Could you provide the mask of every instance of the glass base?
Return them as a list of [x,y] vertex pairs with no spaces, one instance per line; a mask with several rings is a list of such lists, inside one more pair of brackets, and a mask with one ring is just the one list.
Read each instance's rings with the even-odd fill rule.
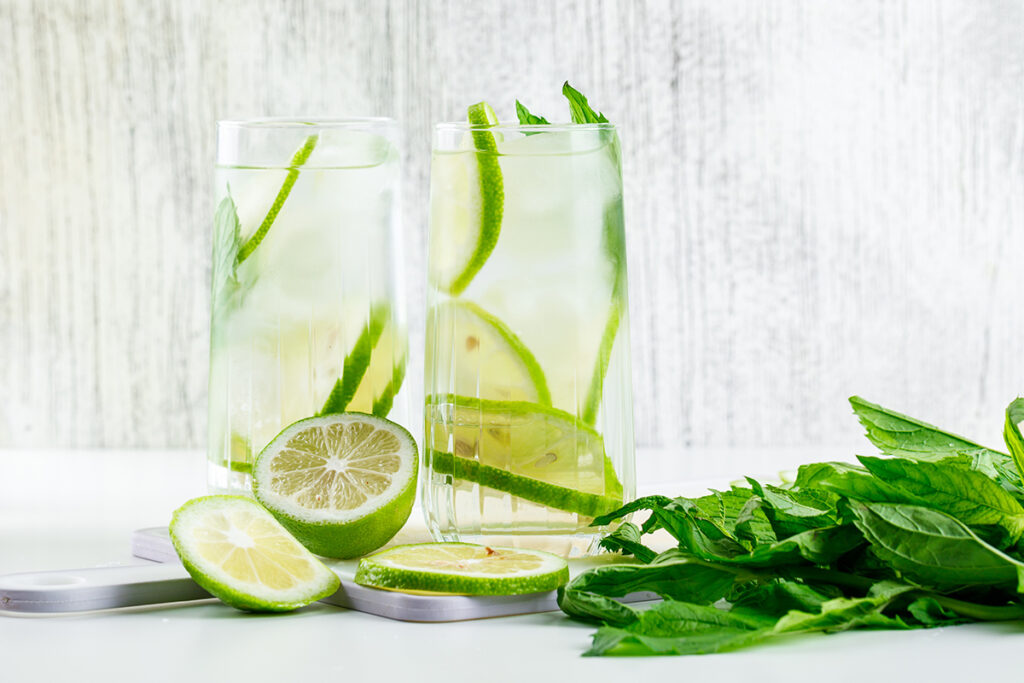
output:
[[218,463],[208,462],[208,493],[213,494],[227,494],[252,496],[250,473],[237,471]]

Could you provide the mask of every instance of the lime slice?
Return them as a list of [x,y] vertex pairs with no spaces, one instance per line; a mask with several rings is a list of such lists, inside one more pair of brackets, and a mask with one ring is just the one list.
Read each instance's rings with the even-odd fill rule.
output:
[[557,589],[568,582],[569,570],[565,560],[545,552],[532,550],[491,547],[460,543],[427,543],[397,546],[374,554],[360,560],[355,578],[355,583],[373,587],[405,591],[471,595],[508,595],[545,592]]
[[623,489],[606,454],[600,434],[570,414],[551,407],[520,401],[492,401],[452,395],[429,396],[426,403],[427,440],[432,445],[428,464],[433,471],[476,483],[554,508],[594,517],[622,504]]
[[543,371],[536,359],[515,333],[499,319],[474,303],[452,300],[435,305],[429,312],[426,330],[426,357],[431,360],[434,374],[457,394],[497,400],[529,401],[546,405],[551,405],[551,398]]
[[286,428],[257,457],[253,470],[253,490],[256,497],[301,543],[314,552],[328,557],[345,558],[360,556],[381,546],[397,533],[408,518],[414,500],[417,471],[417,450],[414,440],[404,428],[385,419],[361,413],[339,413],[300,420]]
[[338,577],[297,541],[265,510],[249,498],[238,496],[208,496],[190,500],[174,512],[169,531],[174,547],[188,572],[199,585],[224,602],[239,609],[253,611],[289,611],[306,605],[334,593],[341,586]]
[[468,117],[475,154],[462,153],[435,155],[432,166],[431,265],[430,277],[435,287],[454,296],[461,294],[484,264],[497,244],[504,210],[504,186],[494,134],[485,128],[498,124],[496,114],[488,104],[482,102],[469,107]]

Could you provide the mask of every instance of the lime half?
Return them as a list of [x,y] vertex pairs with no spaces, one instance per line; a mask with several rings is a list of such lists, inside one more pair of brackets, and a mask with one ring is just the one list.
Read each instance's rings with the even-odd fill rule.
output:
[[253,470],[253,488],[256,498],[304,545],[317,554],[338,558],[356,557],[381,547],[399,530],[408,518],[414,500],[418,458],[415,442],[404,428],[383,418],[361,413],[339,413],[301,420],[287,427],[257,457]]
[[341,586],[338,577],[297,541],[265,510],[249,498],[238,496],[208,496],[191,500],[175,511],[169,530],[174,547],[188,572],[199,585],[224,602],[239,609],[253,611],[288,611],[304,606],[333,593]]
[[431,265],[431,281],[439,289],[456,297],[466,288],[487,260],[497,244],[504,211],[504,183],[497,155],[497,145],[494,134],[486,129],[498,123],[496,114],[488,104],[481,102],[470,107],[468,111],[474,154],[463,152],[435,155],[432,166]]
[[508,595],[544,592],[554,590],[568,583],[569,572],[566,560],[542,551],[492,547],[460,543],[428,543],[396,546],[360,560],[355,579],[356,583],[373,587],[405,591],[473,595]]
[[621,505],[623,489],[605,452],[602,438],[594,429],[564,411],[530,402],[485,400],[453,395],[429,396],[426,405],[428,440],[433,449],[428,464],[436,472],[473,482],[557,509],[594,517]]
[[464,301],[450,300],[434,306],[428,314],[426,333],[426,356],[436,377],[453,389],[456,394],[496,400],[519,400],[551,405],[551,397],[544,374],[535,357],[514,332],[502,321],[474,303]]

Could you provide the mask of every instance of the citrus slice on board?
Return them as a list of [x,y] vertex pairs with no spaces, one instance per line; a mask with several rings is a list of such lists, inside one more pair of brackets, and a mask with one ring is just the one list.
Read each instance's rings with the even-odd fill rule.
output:
[[338,413],[300,420],[286,428],[258,455],[253,470],[253,490],[256,497],[302,544],[317,554],[335,558],[357,557],[380,547],[394,536],[407,520],[414,502],[418,460],[415,442],[403,427],[386,419],[362,413]]
[[341,586],[338,577],[305,548],[268,512],[251,499],[240,496],[206,496],[189,501],[175,511],[169,529],[173,545],[188,572],[198,584],[228,605],[247,611],[290,611],[332,594]]
[[451,300],[436,305],[429,311],[426,330],[426,357],[433,370],[435,381],[451,388],[456,394],[496,400],[529,401],[550,406],[551,398],[544,374],[535,357],[519,338],[505,323],[476,304],[467,301]]
[[554,590],[568,583],[569,573],[567,562],[563,559],[542,551],[493,547],[460,543],[424,543],[398,546],[381,551],[360,560],[355,577],[355,583],[372,587],[404,591],[472,595],[508,595],[544,592]]

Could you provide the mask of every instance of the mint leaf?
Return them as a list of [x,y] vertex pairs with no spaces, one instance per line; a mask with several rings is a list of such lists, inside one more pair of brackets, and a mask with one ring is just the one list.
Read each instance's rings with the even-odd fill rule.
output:
[[216,207],[213,225],[213,252],[215,256],[212,266],[212,276],[211,299],[215,318],[221,318],[224,310],[236,305],[241,289],[236,270],[237,264],[237,257],[241,242],[240,233],[241,228],[236,206],[228,186],[226,195]]
[[962,451],[989,450],[977,443],[945,431],[911,417],[895,412],[853,396],[849,400],[857,416],[867,431],[867,438],[884,453],[909,457],[925,457],[939,455],[944,456]]
[[1004,439],[1013,459],[1019,477],[1024,479],[1024,440],[1018,426],[1024,419],[1024,398],[1017,398],[1006,408],[1006,418],[1004,428]]
[[545,125],[549,124],[549,121],[542,117],[534,115],[518,100],[516,100],[516,109],[518,120],[521,125]]
[[787,490],[772,486],[763,486],[754,479],[746,477],[754,491],[763,502],[762,508],[778,538],[785,538],[812,529],[835,525],[836,518],[831,505],[821,506],[822,499],[813,493],[796,490]]
[[947,589],[981,585],[1016,586],[1024,573],[1024,564],[985,543],[964,524],[945,513],[918,506],[850,501],[849,506],[856,524],[870,544],[873,552],[897,571],[919,585]]
[[604,537],[599,544],[602,548],[611,552],[621,552],[627,555],[634,555],[640,562],[649,563],[656,558],[657,552],[643,545],[642,540],[643,531],[633,523],[626,522]]
[[603,114],[595,112],[590,106],[586,97],[576,90],[566,81],[563,86],[562,93],[569,100],[571,122],[578,124],[609,123]]

